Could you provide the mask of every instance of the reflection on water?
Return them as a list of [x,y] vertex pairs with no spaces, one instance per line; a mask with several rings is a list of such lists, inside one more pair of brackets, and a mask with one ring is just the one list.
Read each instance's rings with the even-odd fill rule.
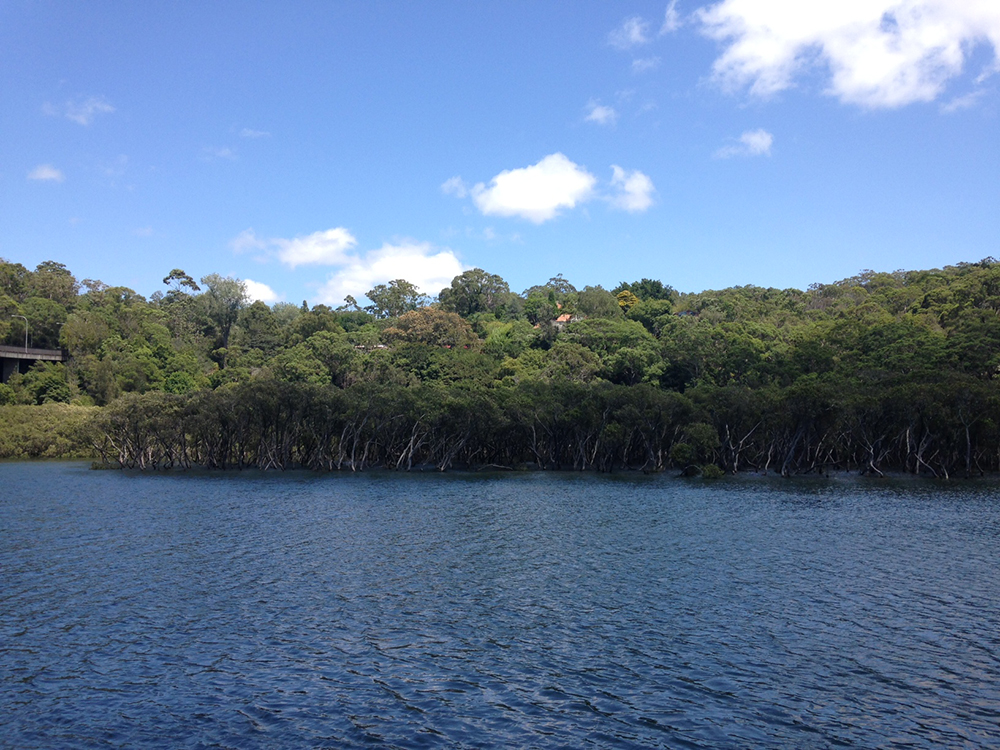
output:
[[333,475],[128,476],[69,464],[2,464],[0,482],[0,747],[585,747],[974,747],[1000,744],[1000,579],[997,572],[1000,508],[993,485],[831,480],[687,482],[670,477]]

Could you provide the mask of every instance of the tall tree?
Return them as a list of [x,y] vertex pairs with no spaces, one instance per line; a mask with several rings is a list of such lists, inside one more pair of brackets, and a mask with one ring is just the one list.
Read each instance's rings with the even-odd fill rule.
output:
[[182,293],[187,289],[196,292],[200,291],[200,287],[191,276],[181,269],[175,268],[163,279],[163,283],[171,287],[171,293],[177,294]]
[[79,290],[79,285],[73,275],[64,264],[51,261],[44,261],[37,266],[27,279],[27,287],[29,296],[37,296],[57,302],[67,307],[72,306]]
[[218,359],[221,368],[225,367],[225,351],[229,346],[231,331],[247,301],[246,286],[242,280],[231,277],[223,277],[218,274],[211,274],[201,279],[201,283],[207,288],[201,296],[207,314],[214,326],[216,337],[217,349],[221,350]]
[[415,285],[403,279],[390,280],[387,284],[379,284],[365,294],[374,303],[364,309],[379,318],[398,317],[408,311],[423,307],[430,303],[430,298],[422,294]]
[[509,285],[500,276],[489,273],[479,268],[474,268],[455,277],[450,286],[442,290],[439,295],[439,302],[443,310],[456,313],[464,318],[479,312],[492,312],[505,302],[505,298],[510,292]]
[[658,280],[644,278],[639,281],[631,282],[633,283],[622,282],[612,290],[612,294],[617,295],[624,291],[628,291],[635,295],[638,299],[643,301],[650,300],[672,300],[677,297],[677,293],[670,285],[666,285]]

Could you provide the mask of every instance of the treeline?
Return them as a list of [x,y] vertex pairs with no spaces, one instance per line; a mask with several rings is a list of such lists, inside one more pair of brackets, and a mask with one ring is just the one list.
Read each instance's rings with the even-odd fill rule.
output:
[[627,469],[655,472],[674,467],[692,474],[714,466],[716,471],[771,471],[785,475],[850,470],[877,476],[891,468],[938,477],[979,475],[1000,465],[997,394],[970,382],[957,390],[949,383],[894,387],[883,393],[842,392],[834,381],[812,378],[787,389],[701,386],[683,394],[646,384],[627,386],[605,382],[537,381],[487,388],[449,387],[434,383],[410,385],[368,383],[344,389],[267,379],[184,395],[157,393],[124,395],[97,417],[95,449],[106,464],[143,469],[204,467],[277,469],[360,470],[376,466],[397,469],[566,469],[607,471]]
[[64,346],[72,356],[66,365],[42,365],[0,387],[0,402],[41,403],[60,401],[101,405],[95,449],[110,463],[141,467],[187,466],[336,469],[494,466],[589,469],[774,470],[786,474],[846,469],[876,474],[893,469],[939,477],[1000,471],[1000,264],[991,259],[928,271],[863,274],[803,291],[742,287],[684,295],[655,279],[578,290],[561,275],[517,295],[502,278],[477,269],[461,274],[433,300],[402,279],[371,289],[365,309],[349,297],[341,307],[249,303],[240,280],[211,275],[196,281],[178,268],[165,277],[166,290],[147,299],[129,289],[76,278],[56,262],[29,271],[17,263],[0,263],[0,307],[9,313],[0,326],[8,344],[23,344],[25,315],[35,345]]

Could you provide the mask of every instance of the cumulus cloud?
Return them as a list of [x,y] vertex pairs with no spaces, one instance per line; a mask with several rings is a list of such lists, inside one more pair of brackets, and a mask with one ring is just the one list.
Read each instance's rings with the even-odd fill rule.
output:
[[459,198],[465,198],[468,194],[468,189],[463,180],[460,176],[454,176],[445,181],[441,186],[442,193],[453,195]]
[[613,193],[608,200],[615,207],[631,213],[636,213],[644,211],[652,205],[655,188],[650,177],[638,170],[626,170],[616,165],[612,165],[613,176],[611,182]]
[[649,24],[636,15],[625,19],[620,26],[610,33],[608,40],[612,46],[625,50],[648,43],[650,40],[647,32]]
[[290,239],[261,237],[253,228],[245,229],[230,241],[230,247],[237,254],[252,252],[259,253],[258,260],[265,260],[275,257],[281,262],[292,268],[302,265],[340,265],[348,261],[350,250],[357,244],[357,240],[346,228],[338,227]]
[[680,16],[676,8],[678,0],[672,0],[666,9],[665,17],[659,33],[662,36],[673,32],[680,28],[681,24]]
[[773,142],[773,135],[763,128],[744,132],[739,138],[737,143],[724,146],[715,152],[716,158],[729,158],[737,156],[756,156],[765,155],[769,156]]
[[[384,245],[378,249],[365,252],[354,252],[358,240],[346,229],[339,227],[290,239],[261,237],[251,227],[239,233],[230,243],[235,252],[263,251],[264,257],[274,257],[292,268],[302,265],[324,265],[335,267],[318,291],[318,302],[340,305],[348,294],[359,299],[377,284],[400,278],[408,280],[428,295],[435,295],[457,275],[467,269],[452,250],[410,240]],[[246,279],[247,290],[250,297],[270,304],[283,298],[266,284]]]
[[63,182],[65,177],[62,171],[49,164],[43,164],[36,167],[27,174],[27,179],[31,180],[40,181]]
[[339,265],[348,261],[348,251],[357,244],[357,240],[346,228],[338,227],[291,239],[274,239],[269,242],[278,248],[278,257],[281,262],[293,268],[302,265]]
[[116,109],[103,97],[89,97],[70,100],[60,107],[47,103],[42,108],[44,113],[51,116],[63,116],[72,121],[84,126],[89,125],[97,115],[111,113]]
[[244,279],[243,281],[248,296],[251,302],[260,301],[269,304],[279,301],[280,297],[271,287],[266,284],[249,279]]
[[449,285],[452,279],[467,269],[449,248],[437,248],[426,242],[405,241],[397,244],[386,243],[379,249],[346,258],[342,267],[331,275],[319,291],[319,302],[330,305],[340,305],[348,294],[359,299],[376,285],[395,279],[403,278],[417,286],[422,293],[434,296],[443,288]]
[[539,224],[556,217],[561,208],[572,208],[591,197],[596,183],[595,177],[561,153],[555,153],[545,157],[536,164],[528,167],[504,171],[494,177],[488,186],[483,183],[476,184],[470,192],[477,207],[484,215],[517,216]]
[[825,3],[807,3],[796,0],[724,0],[695,12],[704,34],[726,46],[712,67],[715,80],[727,90],[749,88],[751,95],[767,97],[793,86],[797,75],[817,67],[829,74],[827,93],[845,102],[869,108],[890,108],[937,98],[949,80],[961,73],[967,56],[978,42],[991,44],[995,60],[1000,50],[1000,5],[994,0],[845,0]]
[[656,56],[634,59],[632,63],[632,69],[633,73],[641,73],[657,68],[660,62],[660,58]]
[[618,114],[614,108],[609,106],[602,105],[592,99],[587,105],[588,113],[585,118],[585,121],[594,122],[600,125],[613,125],[617,120]]

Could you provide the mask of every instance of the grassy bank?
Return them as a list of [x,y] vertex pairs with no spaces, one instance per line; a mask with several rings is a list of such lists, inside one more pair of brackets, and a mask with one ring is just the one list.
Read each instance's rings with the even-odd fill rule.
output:
[[52,403],[38,406],[10,405],[0,407],[0,459],[66,458],[91,458],[95,456],[88,433],[88,424],[99,409],[95,407],[76,406],[60,403]]

